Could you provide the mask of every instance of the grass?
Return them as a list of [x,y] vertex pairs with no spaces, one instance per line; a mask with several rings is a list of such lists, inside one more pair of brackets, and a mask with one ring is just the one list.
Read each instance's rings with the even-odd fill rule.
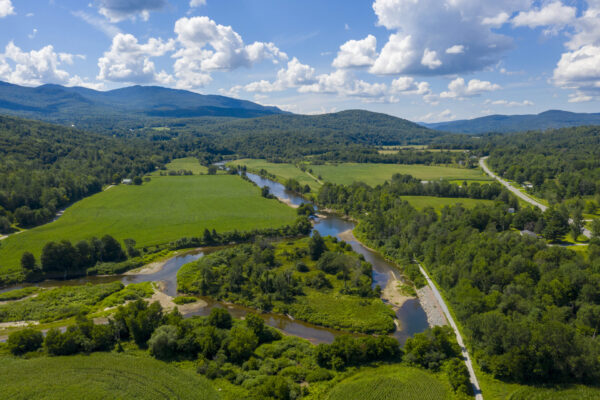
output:
[[186,371],[148,357],[134,357],[126,355],[95,353],[88,356],[48,357],[29,359],[18,359],[8,358],[0,359],[0,387],[2,387],[3,398],[15,400],[26,399],[89,399],[198,399],[211,400],[221,398],[205,378],[192,372]]
[[30,230],[3,240],[0,247],[0,274],[17,273],[20,269],[20,259],[24,251],[31,251],[39,261],[42,248],[47,242],[65,239],[73,242],[109,234],[120,240],[131,238],[136,239],[138,247],[151,246],[170,242],[186,236],[200,236],[205,228],[214,229],[221,232],[237,230],[241,231],[282,226],[293,223],[296,218],[294,210],[275,200],[266,199],[260,196],[260,189],[234,175],[153,177],[151,181],[139,186],[120,185],[85,199],[68,208],[62,217],[56,221]]
[[292,164],[286,163],[271,163],[264,160],[254,159],[241,159],[232,162],[229,164],[236,165],[245,165],[248,169],[249,172],[254,172],[256,173],[263,169],[276,175],[281,183],[285,183],[286,180],[291,179],[295,179],[303,186],[307,184],[310,186],[312,191],[316,191],[321,185],[307,173]]
[[[476,181],[482,183],[489,183],[494,181],[478,169],[471,169],[441,166],[411,165],[357,163],[342,163],[338,164],[316,165],[306,165],[307,169],[312,169],[312,176],[317,177],[321,176],[323,181],[341,184],[350,184],[360,181],[373,186],[389,181],[394,174],[399,173],[411,175],[422,180],[434,180],[445,179],[459,181],[462,185],[462,181]],[[314,192],[321,185],[311,177],[308,172],[304,172],[292,164],[271,163],[264,160],[250,159],[241,159],[231,163],[235,165],[246,165],[251,173],[264,169],[278,177],[281,182],[291,178],[298,180],[302,185],[308,184]]]
[[[186,170],[191,171],[195,175],[206,174],[209,169],[199,163],[198,159],[191,157],[184,158],[175,159],[166,165],[167,171],[175,171]],[[155,176],[160,174],[159,170],[151,174]]]
[[0,322],[27,321],[36,321],[49,322],[70,317],[82,312],[89,312],[93,306],[110,296],[123,290],[123,285],[119,282],[105,284],[74,286],[66,286],[39,292],[38,296],[5,304],[0,306]]
[[427,196],[401,196],[401,199],[407,201],[417,209],[422,210],[427,207],[433,207],[437,211],[441,211],[446,206],[451,206],[461,203],[466,209],[473,208],[478,204],[491,205],[495,202],[489,200],[484,200],[465,198],[446,198]]
[[31,286],[30,286],[25,288],[8,291],[9,292],[0,293],[0,301],[7,301],[18,300],[24,298],[33,294],[43,289]]
[[323,180],[340,184],[349,184],[360,181],[372,186],[383,183],[397,173],[411,175],[416,178],[427,181],[443,179],[454,180],[474,180],[481,181],[488,180],[484,174],[478,169],[472,169],[438,166],[416,165],[376,164],[343,163],[336,165],[315,165],[311,167],[315,176],[322,176]]
[[414,399],[425,400],[440,400],[453,398],[453,393],[446,379],[420,369],[398,365],[396,366],[387,366],[376,368],[364,368],[357,374],[340,382],[331,390],[328,400],[360,399],[365,400],[410,400]]

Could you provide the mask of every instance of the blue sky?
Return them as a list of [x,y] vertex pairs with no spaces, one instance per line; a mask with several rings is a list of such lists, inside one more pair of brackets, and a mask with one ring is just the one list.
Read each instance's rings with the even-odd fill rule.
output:
[[89,2],[58,0],[0,0],[0,80],[31,86],[47,83],[85,86],[105,90],[135,84],[164,86],[242,98],[300,113],[320,113],[360,107],[423,122],[476,117],[494,113],[521,114],[560,109],[583,112],[599,112],[600,80],[600,0],[493,0],[373,0],[369,1],[253,0],[95,0]]

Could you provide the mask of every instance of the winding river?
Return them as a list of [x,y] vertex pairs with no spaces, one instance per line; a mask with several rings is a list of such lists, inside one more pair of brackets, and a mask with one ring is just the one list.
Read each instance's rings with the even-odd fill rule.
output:
[[[88,283],[105,283],[120,281],[126,284],[153,281],[163,281],[163,291],[170,296],[177,296],[177,272],[181,266],[199,259],[209,250],[193,250],[176,256],[166,261],[160,270],[151,274],[96,276],[85,277],[63,281],[55,280],[44,281],[36,285],[46,287],[74,285],[80,285]],[[388,262],[379,254],[370,250],[356,240],[347,240],[354,237],[348,234],[356,225],[352,222],[331,214],[320,214],[319,218],[315,220],[314,229],[324,236],[334,236],[349,243],[355,252],[362,254],[373,267],[373,286],[378,285],[384,289],[389,280],[394,277],[399,278],[399,274],[395,267]],[[293,335],[304,338],[314,343],[330,343],[338,335],[345,333],[303,322],[281,314],[266,313],[261,315],[267,324],[280,330],[286,334]],[[393,335],[403,344],[410,337],[428,328],[427,317],[417,298],[406,300],[401,307],[395,307],[398,328]],[[297,206],[308,201],[298,195],[285,189],[281,184],[247,172],[247,177],[260,187],[267,186],[272,194],[283,202]],[[185,316],[199,315],[203,316],[209,314],[211,309],[216,307],[225,308],[235,317],[242,317],[252,310],[241,306],[219,302],[209,298],[201,298],[207,303],[206,307],[185,314]],[[12,290],[24,286],[14,286],[0,291]]]

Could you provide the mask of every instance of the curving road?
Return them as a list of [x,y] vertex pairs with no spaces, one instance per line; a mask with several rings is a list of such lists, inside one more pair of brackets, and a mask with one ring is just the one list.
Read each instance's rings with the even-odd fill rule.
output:
[[470,381],[472,385],[476,400],[483,400],[483,398],[479,384],[476,376],[473,367],[468,351],[463,341],[462,337],[454,320],[446,304],[438,290],[421,264],[417,262],[417,263],[422,274],[426,279],[446,317],[456,336],[457,341],[461,349],[462,354],[470,376]]
[[[548,207],[544,205],[532,198],[513,186],[508,182],[498,176],[490,170],[485,161],[490,157],[489,156],[480,158],[479,163],[481,167],[487,174],[495,179],[517,196],[523,200],[535,206],[539,207],[542,211],[546,211]],[[587,237],[591,239],[591,231],[584,227],[582,234]],[[570,219],[568,223],[572,223],[572,219]]]

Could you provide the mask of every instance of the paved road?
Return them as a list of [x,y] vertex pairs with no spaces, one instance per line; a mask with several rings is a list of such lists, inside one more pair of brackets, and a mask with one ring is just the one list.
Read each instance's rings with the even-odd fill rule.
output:
[[[525,201],[533,205],[539,207],[544,212],[548,207],[544,205],[532,198],[513,186],[508,182],[498,176],[489,169],[486,163],[488,156],[480,158],[479,163],[483,170],[489,175],[498,181],[514,194]],[[583,231],[583,235],[591,239],[591,231],[584,227]],[[568,223],[572,223],[572,219],[570,219]]]
[[461,349],[464,360],[469,372],[471,382],[476,400],[483,400],[483,398],[479,384],[473,368],[471,360],[466,347],[464,344],[462,337],[454,320],[446,304],[438,290],[421,264],[418,264],[421,272],[426,279],[430,288],[433,292],[449,323],[455,333],[457,341]]

